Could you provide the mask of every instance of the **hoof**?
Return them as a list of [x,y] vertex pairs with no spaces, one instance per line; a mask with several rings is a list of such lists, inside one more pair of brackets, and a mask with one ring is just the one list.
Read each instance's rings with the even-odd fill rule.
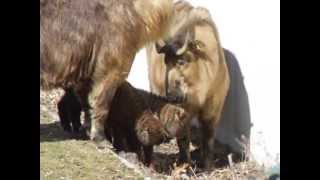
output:
[[88,127],[81,126],[79,129],[79,133],[78,134],[79,138],[88,140],[90,136],[90,128]]
[[104,149],[110,147],[112,148],[111,142],[107,141],[106,136],[105,137],[104,131],[96,131],[93,129],[91,129],[90,139],[95,143],[97,148],[100,149]]
[[186,164],[190,164],[190,161],[185,158],[183,158],[179,157],[177,163],[179,166],[182,165]]
[[108,149],[112,149],[113,147],[111,143],[105,139],[104,140],[98,141],[94,141],[95,144],[97,149],[99,150]]
[[67,125],[62,125],[62,128],[64,131],[69,133],[72,132],[71,126],[69,124]]
[[72,132],[76,134],[78,134],[80,131],[81,126],[73,126],[72,128]]
[[100,141],[105,141],[106,139],[106,135],[105,137],[104,131],[91,131],[90,138],[91,140],[97,143],[102,142]]
[[203,162],[200,162],[199,167],[200,168],[204,171],[211,171],[215,169],[214,165],[211,161],[207,160]]
[[85,131],[80,131],[76,133],[73,133],[73,137],[78,140],[89,140],[89,137]]
[[179,154],[178,163],[179,167],[181,165],[187,166],[185,165],[190,165],[191,163],[191,159],[189,155],[189,158],[187,154]]

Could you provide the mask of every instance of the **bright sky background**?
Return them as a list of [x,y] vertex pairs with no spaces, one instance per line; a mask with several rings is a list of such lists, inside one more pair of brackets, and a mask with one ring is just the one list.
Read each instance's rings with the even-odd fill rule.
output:
[[[260,162],[266,163],[280,154],[280,0],[188,0],[192,5],[206,7],[210,12],[217,26],[222,44],[226,48],[234,52],[239,62],[244,77],[246,88],[248,92],[250,104],[251,116],[254,126],[253,126],[251,139],[252,145],[251,149],[255,158]],[[147,65],[145,51],[141,50],[137,55],[128,79],[135,87],[149,90],[149,86],[147,74]]]

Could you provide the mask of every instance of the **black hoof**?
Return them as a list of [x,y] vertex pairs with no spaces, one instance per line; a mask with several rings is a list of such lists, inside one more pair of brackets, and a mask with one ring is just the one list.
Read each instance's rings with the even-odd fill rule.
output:
[[189,159],[185,156],[180,156],[178,160],[178,165],[186,164],[190,164],[191,160],[187,160]]
[[86,132],[84,131],[79,130],[79,132],[74,132],[73,135],[75,139],[80,140],[89,140],[90,139]]
[[82,126],[79,128],[79,132],[80,134],[89,138],[90,136],[90,127],[86,127]]
[[62,125],[63,130],[66,132],[71,133],[72,131],[71,126],[69,125]]
[[201,161],[198,163],[198,167],[204,171],[213,171],[211,170],[215,169],[214,165],[211,161],[207,160],[205,161]]
[[72,128],[72,132],[75,133],[80,133],[80,130],[81,126],[73,126]]

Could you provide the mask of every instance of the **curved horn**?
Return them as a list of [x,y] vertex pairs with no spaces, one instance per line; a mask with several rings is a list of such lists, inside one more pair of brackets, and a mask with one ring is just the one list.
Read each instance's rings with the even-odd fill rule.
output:
[[166,46],[166,45],[165,41],[161,40],[157,41],[155,44],[156,50],[160,55],[160,53],[164,53],[164,51],[163,50],[165,49],[162,49]]
[[182,47],[176,51],[176,55],[179,55],[177,56],[181,55],[187,50],[189,42],[190,42],[191,38],[190,32],[188,31],[186,35],[184,43]]

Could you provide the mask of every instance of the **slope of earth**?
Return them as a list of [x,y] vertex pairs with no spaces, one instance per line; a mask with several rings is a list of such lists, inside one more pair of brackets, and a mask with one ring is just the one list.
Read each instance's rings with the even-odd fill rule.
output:
[[75,179],[79,180],[96,179],[116,179],[120,178],[131,179],[142,179],[144,178],[132,169],[130,169],[122,163],[108,151],[99,151],[96,149],[94,144],[89,141],[70,139],[68,135],[61,130],[57,117],[55,105],[56,101],[55,95],[59,97],[62,93],[60,90],[55,92],[51,92],[47,94],[41,92],[41,102],[40,109],[41,107],[40,122],[40,176],[42,180]]
[[[182,166],[178,167],[174,165],[178,155],[178,150],[175,139],[163,144],[155,147],[154,160],[154,166],[155,170],[146,167],[139,163],[135,154],[122,152],[116,155],[112,149],[100,150],[96,149],[94,144],[90,141],[84,140],[77,140],[73,138],[68,134],[63,131],[59,124],[56,105],[59,99],[63,94],[63,90],[55,90],[48,92],[40,91],[40,149],[40,176],[42,180],[61,180],[71,180],[75,179],[79,180],[92,179],[144,179],[149,176],[152,179],[260,179],[267,179],[262,167],[258,166],[255,162],[234,162],[231,167],[226,154],[223,154],[223,150],[217,146],[218,151],[216,155],[215,164],[216,170],[207,172],[200,171],[194,166],[190,167]],[[193,147],[192,157],[194,161],[199,160],[199,152]]]

